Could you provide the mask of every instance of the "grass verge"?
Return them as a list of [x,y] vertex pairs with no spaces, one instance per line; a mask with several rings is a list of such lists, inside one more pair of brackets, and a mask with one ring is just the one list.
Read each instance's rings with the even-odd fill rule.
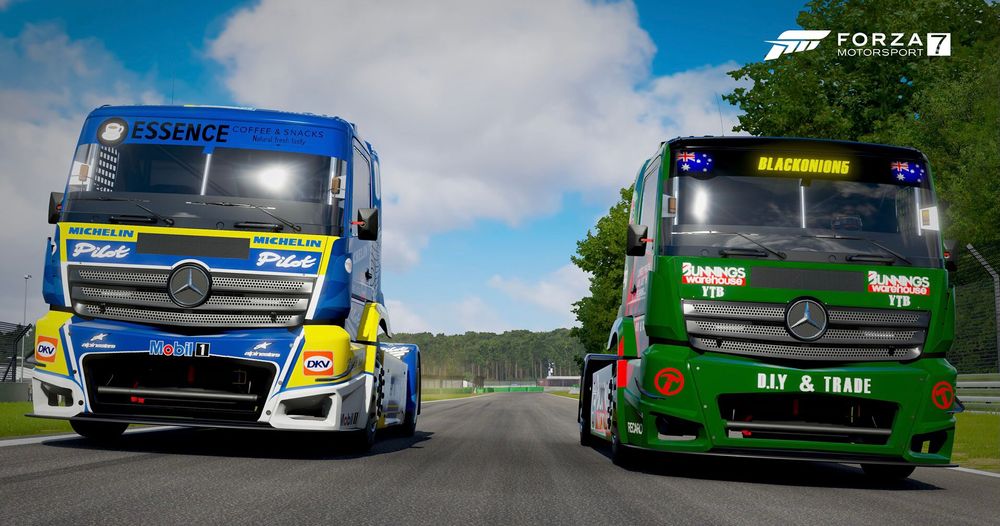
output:
[[572,393],[568,391],[549,391],[546,393],[553,395],[574,399],[578,399],[580,395]]
[[9,437],[64,433],[73,432],[68,422],[69,421],[26,417],[25,414],[32,412],[32,402],[0,402],[0,437]]
[[952,458],[952,462],[968,468],[991,471],[1000,473],[1000,414],[992,413],[962,413],[957,415],[956,435]]

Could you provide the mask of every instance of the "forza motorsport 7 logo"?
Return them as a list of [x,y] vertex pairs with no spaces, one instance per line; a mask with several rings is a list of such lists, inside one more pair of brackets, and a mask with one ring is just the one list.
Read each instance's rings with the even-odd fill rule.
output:
[[[841,57],[889,57],[951,56],[951,33],[907,33],[903,32],[843,33],[836,33],[837,55]],[[781,33],[776,40],[764,41],[773,45],[764,58],[765,61],[776,59],[783,55],[815,50],[832,31],[828,30],[788,30]]]

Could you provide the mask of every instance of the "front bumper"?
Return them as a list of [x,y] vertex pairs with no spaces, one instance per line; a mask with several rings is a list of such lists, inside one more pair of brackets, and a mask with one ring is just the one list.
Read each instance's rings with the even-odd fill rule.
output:
[[[750,358],[712,353],[700,353],[684,346],[655,344],[640,359],[628,360],[628,383],[618,394],[618,430],[623,442],[634,447],[668,452],[860,463],[882,463],[948,466],[954,439],[955,420],[950,407],[939,407],[931,392],[945,384],[953,391],[956,371],[942,358],[925,358],[909,363],[860,363],[808,368],[766,363]],[[662,374],[657,388],[657,374],[672,369],[683,376],[683,388],[677,389],[677,380],[667,389]]]
[[258,428],[328,431],[350,431],[362,429],[374,386],[372,374],[365,369],[368,347],[352,344],[346,332],[338,326],[307,326],[293,330],[277,329],[257,329],[195,335],[168,333],[156,328],[134,324],[81,319],[64,313],[51,313],[38,323],[39,343],[44,352],[32,383],[35,417],[193,426]]

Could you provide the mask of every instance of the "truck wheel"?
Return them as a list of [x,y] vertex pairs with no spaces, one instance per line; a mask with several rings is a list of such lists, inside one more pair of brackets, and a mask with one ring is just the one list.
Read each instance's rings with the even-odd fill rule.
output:
[[[628,468],[634,465],[637,456],[637,452],[632,448],[622,443],[619,435],[617,423],[617,401],[613,398],[609,403],[610,412],[609,421],[612,437],[611,452],[611,457],[614,464],[619,466]],[[611,384],[609,388],[609,396],[616,383],[616,377],[612,377]]]
[[70,425],[75,432],[84,437],[93,441],[106,442],[112,441],[120,437],[128,427],[128,423],[110,422],[98,422],[88,421],[70,420]]
[[[417,413],[420,401],[420,391],[419,376],[418,378],[416,392],[417,396],[416,398],[417,402],[414,406],[413,411],[405,411],[404,421],[399,432],[402,437],[412,437],[415,435],[418,415]],[[408,396],[406,400],[410,400]]]
[[378,419],[370,414],[364,430],[350,432],[349,443],[349,449],[354,452],[359,453],[366,453],[371,450],[374,444]]
[[373,375],[373,388],[369,403],[369,411],[367,414],[365,429],[358,431],[351,432],[349,439],[349,446],[352,451],[359,453],[366,453],[373,447],[379,418],[380,414],[380,410],[378,406],[381,402],[381,395],[382,387],[380,383],[380,377],[381,367],[377,364],[375,366],[380,370]]
[[590,447],[596,444],[595,438],[590,431],[591,423],[591,415],[590,398],[584,398],[584,389],[581,387],[580,401],[579,406],[580,415],[578,421],[580,437],[580,445],[586,447]]
[[893,481],[905,479],[911,475],[915,471],[915,466],[903,465],[875,464],[861,464],[862,469],[867,476],[874,480],[883,481]]

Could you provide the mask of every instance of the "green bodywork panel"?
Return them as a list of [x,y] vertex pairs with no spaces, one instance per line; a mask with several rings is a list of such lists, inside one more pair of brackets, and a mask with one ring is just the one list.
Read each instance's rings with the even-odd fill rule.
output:
[[[614,325],[624,345],[622,358],[629,361],[627,386],[617,388],[616,424],[622,443],[650,449],[680,452],[710,452],[714,450],[796,450],[851,454],[879,455],[926,465],[949,463],[954,435],[955,416],[933,404],[931,390],[941,381],[954,386],[957,371],[943,358],[954,338],[954,301],[945,270],[877,265],[823,264],[754,259],[657,256],[650,273],[645,327],[650,343],[645,349],[637,349],[633,317],[623,317]],[[859,362],[839,364],[799,361],[795,363],[691,349],[680,301],[687,299],[785,304],[802,297],[814,298],[828,306],[856,307],[928,311],[931,317],[921,358],[908,362]],[[884,445],[805,440],[732,437],[725,427],[725,418],[720,414],[719,397],[725,394],[802,393],[803,379],[814,393],[825,393],[834,382],[843,383],[845,378],[856,379],[868,388],[868,392],[831,393],[898,404],[891,435]],[[754,272],[767,267],[778,268],[793,275],[796,270],[843,272],[840,289],[857,282],[856,290],[824,290],[793,288],[795,280],[789,279],[785,288],[754,286]],[[868,271],[901,276],[928,277],[929,285],[927,295],[909,295],[909,306],[891,306],[888,293],[868,292]],[[740,286],[725,286],[722,297],[708,297],[702,284],[683,283],[682,264],[712,267],[743,267],[746,281]],[[698,435],[690,440],[663,439],[657,432],[656,415],[671,416],[701,425]],[[684,375],[683,389],[667,397],[656,390],[656,373],[669,368],[677,369]],[[944,430],[946,438],[935,454],[910,451],[912,436]],[[762,373],[770,384],[764,390],[757,384]],[[776,384],[772,375],[786,375],[780,389]]]

